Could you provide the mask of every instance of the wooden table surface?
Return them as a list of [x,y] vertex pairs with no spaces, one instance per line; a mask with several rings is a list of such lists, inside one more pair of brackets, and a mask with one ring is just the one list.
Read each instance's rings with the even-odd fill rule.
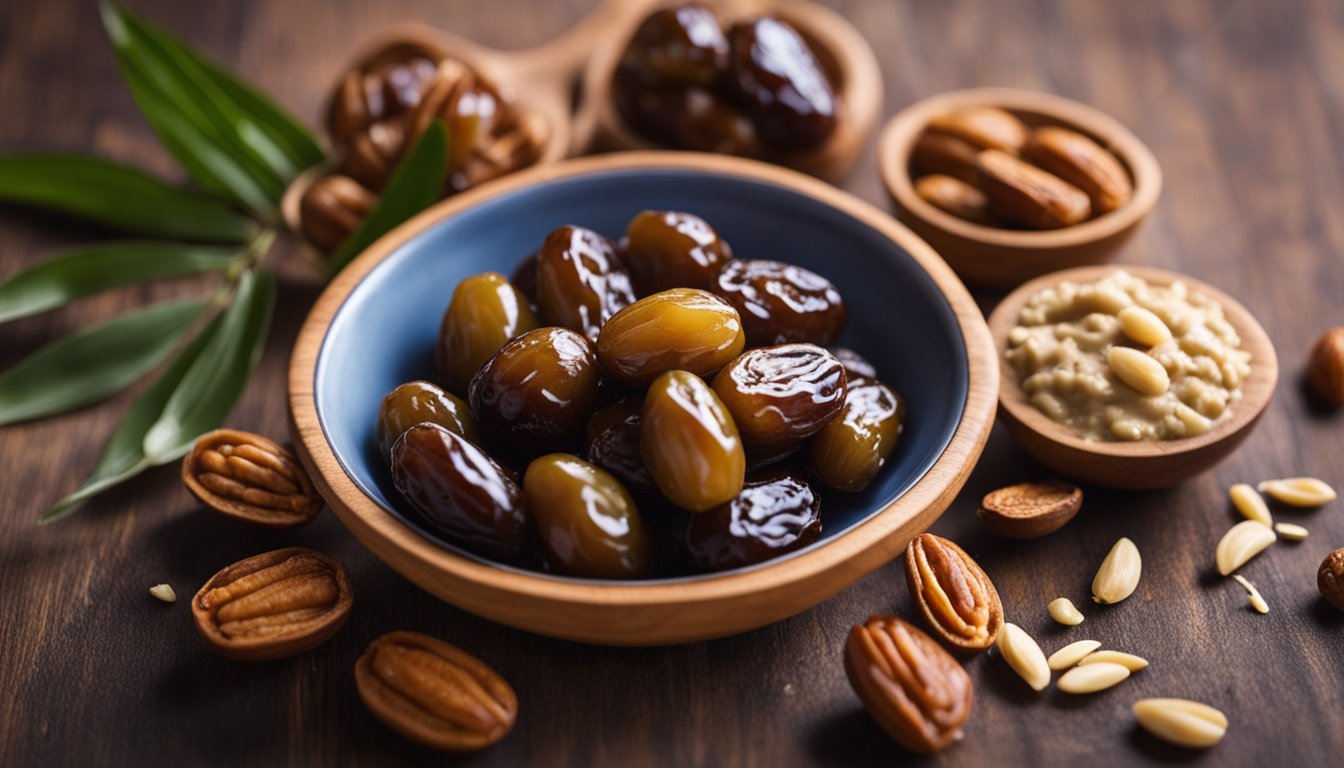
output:
[[[1344,485],[1344,418],[1312,411],[1297,383],[1307,348],[1322,329],[1344,323],[1344,152],[1344,4],[1323,2],[1096,2],[832,0],[873,42],[885,76],[886,112],[945,89],[992,84],[1045,89],[1091,103],[1131,126],[1161,161],[1167,179],[1162,201],[1121,260],[1182,270],[1219,285],[1256,313],[1276,344],[1284,372],[1276,397],[1249,443],[1216,470],[1167,492],[1123,493],[1087,488],[1083,513],[1063,531],[1043,540],[1015,543],[990,536],[973,514],[985,491],[1043,473],[998,429],[964,491],[933,530],[960,542],[995,579],[1008,617],[1038,637],[1048,652],[1081,637],[1145,656],[1153,665],[1111,691],[1088,697],[1033,693],[993,654],[968,661],[977,696],[963,741],[933,760],[952,765],[1106,765],[1185,761],[1216,765],[1321,765],[1344,755],[1344,616],[1318,597],[1313,580],[1321,557],[1344,542],[1344,503],[1278,516],[1312,529],[1306,542],[1277,544],[1244,569],[1272,607],[1264,617],[1249,610],[1243,589],[1212,571],[1214,545],[1236,518],[1225,497],[1231,483],[1307,473]],[[424,594],[364,551],[331,514],[296,534],[262,533],[202,510],[179,484],[176,466],[150,472],[53,527],[33,524],[39,511],[83,481],[130,396],[71,415],[0,429],[0,765],[395,764],[441,760],[393,734],[370,716],[354,691],[353,663],[372,638],[397,628],[428,632],[476,653],[513,682],[522,706],[516,730],[488,753],[459,761],[479,765],[885,765],[921,762],[892,744],[865,715],[844,677],[840,648],[848,627],[875,612],[913,616],[899,560],[794,619],[734,638],[659,650],[590,647],[517,632],[467,615]],[[239,70],[307,120],[315,119],[325,88],[350,47],[381,27],[410,19],[436,24],[486,44],[517,48],[541,42],[579,18],[593,0],[386,0],[376,3],[264,0],[204,3],[138,0],[129,4]],[[101,152],[169,175],[178,175],[124,89],[91,1],[0,3],[0,152],[50,148]],[[328,645],[293,659],[250,666],[213,656],[196,636],[185,599],[169,607],[149,597],[147,587],[166,580],[187,597],[216,569],[243,557],[289,544],[316,547],[348,564],[358,599],[348,624]],[[274,328],[262,364],[229,425],[284,438],[288,347],[320,285],[288,249]],[[1191,697],[1222,708],[1232,723],[1225,741],[1205,754],[1168,748],[1135,728],[1129,705],[1151,695]],[[60,333],[135,305],[191,288],[182,283],[124,290],[0,328],[0,369]],[[0,277],[102,233],[40,215],[0,211]],[[1144,557],[1144,579],[1132,600],[1105,610],[1087,600],[1092,573],[1111,544],[1122,534],[1136,541]],[[884,206],[871,144],[844,188]],[[1078,629],[1052,625],[1045,604],[1063,594],[1089,615]]]

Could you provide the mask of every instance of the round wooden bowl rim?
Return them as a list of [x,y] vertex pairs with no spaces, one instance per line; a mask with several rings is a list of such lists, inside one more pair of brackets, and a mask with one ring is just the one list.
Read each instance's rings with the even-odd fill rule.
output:
[[[882,108],[883,90],[881,68],[869,42],[847,19],[835,11],[810,0],[730,0],[715,7],[721,14],[730,18],[745,18],[767,12],[775,14],[799,28],[823,46],[839,68],[842,84],[838,92],[843,116],[834,133],[818,147],[790,153],[778,159],[779,164],[826,178],[836,178],[847,172],[876,126]],[[582,74],[584,93],[575,121],[595,123],[614,137],[622,150],[659,150],[665,148],[633,131],[620,116],[611,97],[612,79],[617,62],[634,29],[644,16],[631,19],[630,26],[609,35],[589,60]],[[644,1],[648,12],[671,3],[667,0]]]
[[[944,92],[913,103],[893,116],[883,128],[879,142],[879,171],[890,195],[905,209],[928,224],[960,238],[990,246],[1040,250],[1068,249],[1102,241],[1134,225],[1152,210],[1161,194],[1162,180],[1161,168],[1150,150],[1128,128],[1100,110],[1059,95],[1022,89],[991,87]],[[1100,140],[1130,171],[1135,189],[1131,199],[1121,208],[1077,225],[1055,230],[1035,231],[1013,230],[967,222],[935,207],[916,195],[909,171],[909,157],[915,141],[933,115],[963,106],[995,106],[1014,111],[1039,114],[1066,127],[1073,127]]]
[[[999,387],[999,403],[1009,416],[1043,439],[1081,453],[1117,459],[1133,458],[1172,457],[1197,452],[1225,439],[1234,439],[1241,430],[1257,418],[1271,400],[1278,376],[1277,356],[1271,341],[1254,316],[1242,305],[1226,293],[1193,277],[1165,269],[1130,265],[1093,265],[1054,272],[1027,282],[1005,297],[995,308],[989,317],[989,327],[1002,368]],[[1152,283],[1166,286],[1178,281],[1218,302],[1222,307],[1225,317],[1240,336],[1242,348],[1252,353],[1251,372],[1241,384],[1242,398],[1234,403],[1229,416],[1216,422],[1208,432],[1192,438],[1122,442],[1087,441],[1078,436],[1071,427],[1051,419],[1031,404],[1022,390],[1015,371],[1006,358],[1007,337],[1025,304],[1037,293],[1065,281],[1092,282],[1120,269]]]
[[[946,508],[965,481],[984,446],[993,423],[999,371],[991,337],[975,302],[947,265],[919,237],[866,202],[803,174],[754,161],[719,155],[664,151],[620,153],[566,160],[505,176],[436,204],[378,240],[335,277],[315,303],[296,338],[289,374],[289,404],[295,448],[312,474],[314,483],[345,525],[379,557],[392,552],[501,596],[514,593],[559,604],[602,606],[680,606],[730,600],[760,592],[785,592],[787,588],[837,570],[835,592],[891,559],[898,551],[872,553],[883,541],[914,521],[927,526]],[[364,494],[344,470],[325,437],[316,412],[314,380],[318,355],[333,316],[362,279],[388,256],[428,228],[479,204],[536,185],[589,174],[642,169],[704,171],[782,187],[805,195],[854,218],[896,242],[929,274],[954,314],[967,351],[968,391],[958,424],[946,447],[928,470],[893,502],[816,549],[751,569],[663,582],[604,582],[573,580],[496,567],[455,553],[411,528]]]

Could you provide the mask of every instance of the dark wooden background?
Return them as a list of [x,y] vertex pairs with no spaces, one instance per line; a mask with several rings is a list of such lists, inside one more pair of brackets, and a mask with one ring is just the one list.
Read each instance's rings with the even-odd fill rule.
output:
[[[1157,154],[1167,177],[1162,201],[1122,260],[1189,271],[1236,295],[1259,317],[1277,346],[1284,371],[1277,396],[1248,445],[1215,471],[1168,492],[1118,493],[1088,488],[1083,513],[1063,531],[1039,542],[1013,543],[991,537],[973,515],[979,496],[995,487],[1042,474],[998,429],[965,490],[935,528],[976,556],[998,585],[1008,617],[1035,635],[1048,652],[1081,637],[1150,658],[1152,666],[1109,692],[1087,697],[1033,693],[993,654],[969,661],[977,696],[963,742],[933,760],[950,764],[1120,764],[1187,761],[1215,765],[1322,765],[1344,755],[1344,617],[1317,597],[1313,574],[1324,553],[1344,543],[1344,504],[1278,516],[1311,528],[1308,541],[1278,544],[1243,570],[1273,607],[1266,617],[1249,611],[1242,588],[1212,572],[1214,543],[1235,520],[1224,493],[1232,482],[1308,473],[1344,486],[1344,418],[1313,412],[1297,387],[1305,352],[1323,328],[1344,323],[1344,152],[1344,4],[1322,2],[974,1],[831,0],[872,40],[886,77],[886,112],[948,88],[994,84],[1046,89],[1091,103],[1125,121]],[[797,618],[732,639],[663,649],[594,648],[521,633],[464,614],[425,595],[365,552],[329,513],[306,531],[276,535],[254,531],[200,509],[166,467],[105,495],[72,519],[39,529],[37,512],[82,482],[129,396],[75,414],[0,430],[0,765],[393,764],[441,760],[384,729],[359,703],[351,671],[368,641],[394,628],[426,631],[477,653],[516,686],[522,710],[513,735],[485,754],[459,761],[476,765],[888,765],[920,762],[891,743],[867,718],[844,678],[840,650],[847,627],[878,611],[912,615],[899,560]],[[594,0],[385,0],[375,3],[287,0],[193,3],[135,0],[129,4],[246,75],[309,121],[350,46],[384,26],[410,19],[433,23],[492,46],[524,47],[543,41],[578,19]],[[177,177],[122,84],[91,1],[49,0],[0,3],[0,152],[44,148],[97,151]],[[185,599],[215,570],[244,556],[290,544],[315,546],[348,564],[358,597],[349,623],[329,644],[297,658],[255,666],[210,655],[195,634]],[[275,327],[258,374],[229,422],[233,426],[283,438],[288,346],[321,285],[297,263],[282,283]],[[1166,747],[1135,729],[1128,706],[1149,696],[1186,696],[1221,707],[1232,721],[1225,742],[1205,754]],[[0,367],[79,325],[190,286],[164,285],[118,292],[0,328]],[[0,277],[101,233],[30,213],[0,212]],[[1135,539],[1144,556],[1144,577],[1136,596],[1116,608],[1095,609],[1087,598],[1093,570],[1121,534]],[[871,145],[844,187],[884,205]],[[1067,631],[1047,619],[1046,603],[1068,595],[1089,615],[1085,625]],[[146,589],[166,580],[184,599],[172,607],[155,602]]]

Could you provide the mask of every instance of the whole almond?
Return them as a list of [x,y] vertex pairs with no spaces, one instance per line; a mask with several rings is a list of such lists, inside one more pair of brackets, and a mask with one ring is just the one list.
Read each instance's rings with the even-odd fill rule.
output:
[[985,150],[977,156],[977,184],[985,192],[994,213],[1036,229],[1056,229],[1078,223],[1089,217],[1091,210],[1090,201],[1085,193],[1060,178],[998,150]]
[[925,533],[910,541],[906,549],[906,572],[907,584],[918,611],[932,632],[956,653],[966,655],[982,652],[993,645],[1003,624],[1003,609],[996,589],[981,567],[955,543],[936,535]]
[[1070,183],[1088,195],[1094,213],[1101,214],[1113,211],[1121,207],[1131,198],[1133,189],[1128,173],[1114,155],[1083,134],[1057,126],[1044,126],[1034,130],[1020,150],[1023,158]]
[[977,514],[987,527],[999,535],[1016,539],[1038,538],[1054,532],[1070,521],[1080,511],[1083,495],[1080,487],[1063,481],[1051,481],[1022,483],[995,490],[984,496]]
[[910,158],[911,169],[915,175],[938,174],[950,176],[966,182],[973,182],[976,177],[976,156],[980,150],[962,139],[944,134],[926,132],[918,138],[912,148]]
[[1319,479],[1308,477],[1296,477],[1264,481],[1258,484],[1257,489],[1277,501],[1290,506],[1305,508],[1314,508],[1333,501],[1337,498],[1337,493],[1330,485]]
[[983,192],[966,182],[948,175],[935,174],[922,177],[915,182],[914,188],[917,195],[933,206],[959,218],[976,223],[985,224],[992,221],[988,211],[988,202]]
[[1306,371],[1306,384],[1313,395],[1326,407],[1336,409],[1344,405],[1344,327],[1336,327],[1325,332],[1315,343],[1310,350]]
[[204,505],[227,516],[265,528],[288,529],[306,525],[320,513],[323,503],[307,474],[294,456],[275,442],[262,436],[232,429],[219,429],[201,436],[182,462],[181,477],[188,490]]
[[960,139],[981,150],[990,149],[1000,150],[1015,154],[1028,139],[1029,132],[1024,123],[1010,112],[996,107],[971,106],[959,108],[936,116],[927,124],[927,132],[947,135]]
[[1051,678],[1051,670],[1044,654],[1034,639],[1018,626],[1006,621],[997,641],[997,648],[1005,660],[1030,687],[1037,691],[1042,691],[1048,686]]
[[957,661],[931,638],[904,620],[891,616],[873,616],[865,624],[852,626],[847,639],[844,653],[846,673],[851,685],[873,719],[897,742],[914,753],[931,754],[946,747],[956,740],[970,713],[973,691],[970,677]]
[[192,599],[192,612],[198,630],[210,648],[221,655],[245,661],[265,661],[294,655],[313,648],[329,639],[342,625],[349,614],[353,599],[349,578],[343,565],[326,555],[305,548],[285,548],[245,559],[222,570],[205,583]]
[[1182,699],[1164,698],[1140,700],[1133,705],[1132,710],[1140,726],[1153,735],[1175,745],[1190,748],[1207,748],[1219,742],[1225,734],[1228,727],[1228,721],[1225,715],[1217,709],[1201,703]]
[[1092,585],[1093,601],[1102,604],[1114,604],[1124,600],[1132,594],[1136,588],[1141,576],[1141,557],[1136,545],[1128,538],[1122,537],[1113,546],[1099,568]]
[[1272,544],[1278,538],[1271,527],[1255,520],[1244,520],[1234,526],[1220,539],[1215,552],[1216,567],[1220,574],[1225,576],[1231,574]]
[[419,633],[397,631],[374,640],[356,664],[355,677],[360,696],[371,712],[381,721],[410,740],[432,748],[454,752],[469,752],[483,749],[501,740],[513,727],[518,709],[516,694],[506,681],[485,663],[446,642]]

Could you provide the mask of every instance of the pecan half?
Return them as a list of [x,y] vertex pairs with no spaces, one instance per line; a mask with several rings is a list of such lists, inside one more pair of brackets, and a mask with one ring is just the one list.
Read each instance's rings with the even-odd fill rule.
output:
[[223,514],[263,527],[278,529],[295,528],[311,522],[322,509],[323,503],[306,473],[292,454],[269,439],[242,431],[222,429],[201,436],[182,463],[182,478],[185,485],[201,503]]
[[906,547],[906,574],[908,587],[920,614],[929,628],[956,653],[966,655],[982,652],[993,645],[1003,625],[1003,611],[998,594],[989,578],[976,562],[952,541],[927,533],[914,538]]
[[999,150],[986,150],[977,155],[978,185],[988,197],[991,209],[1000,215],[1036,229],[1054,229],[1076,224],[1089,217],[1091,210],[1090,200],[1084,192],[1060,178]]
[[443,641],[418,633],[397,631],[374,640],[355,666],[356,685],[366,706],[381,721],[410,740],[432,748],[456,752],[476,751],[495,744],[511,730],[517,715],[517,698],[512,688],[489,666],[467,653]]
[[303,233],[316,248],[325,253],[333,253],[356,231],[377,203],[377,197],[372,192],[350,177],[340,174],[332,174],[316,180],[305,190],[300,200],[300,216]]
[[946,747],[958,738],[971,710],[973,688],[969,676],[956,660],[927,635],[902,619],[892,616],[873,616],[863,625],[853,625],[847,638],[844,655],[846,672],[852,686],[877,724],[907,750],[930,755]]
[[227,657],[248,661],[263,661],[291,656],[313,648],[329,639],[342,625],[350,612],[353,596],[347,573],[341,564],[328,556],[305,548],[286,548],[244,559],[218,572],[197,592],[192,601],[192,612],[199,632],[212,650]]

